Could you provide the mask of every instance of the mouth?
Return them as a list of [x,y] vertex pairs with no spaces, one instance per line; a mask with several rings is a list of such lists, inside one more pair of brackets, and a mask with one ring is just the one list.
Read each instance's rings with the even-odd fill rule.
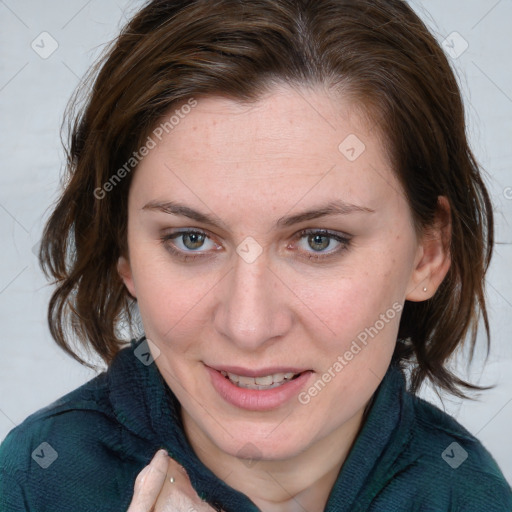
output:
[[303,372],[279,372],[257,377],[252,377],[244,375],[240,375],[222,370],[220,372],[222,376],[229,380],[231,383],[240,388],[255,390],[267,390],[279,387],[299,377]]
[[308,384],[314,374],[313,370],[307,370],[297,367],[278,367],[255,369],[231,366],[221,366],[215,367],[204,365],[210,376],[212,385],[220,397],[237,408],[253,411],[269,411],[293,402],[294,397]]

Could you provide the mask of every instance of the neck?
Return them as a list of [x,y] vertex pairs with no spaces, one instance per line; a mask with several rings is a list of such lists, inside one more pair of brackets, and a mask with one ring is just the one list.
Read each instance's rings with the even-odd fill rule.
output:
[[358,413],[338,428],[294,456],[284,460],[260,460],[248,461],[229,454],[219,449],[186,413],[182,411],[183,421],[187,437],[199,459],[219,478],[235,489],[246,495],[264,512],[297,512],[307,510],[311,512],[322,512],[342,466],[363,424],[364,407]]

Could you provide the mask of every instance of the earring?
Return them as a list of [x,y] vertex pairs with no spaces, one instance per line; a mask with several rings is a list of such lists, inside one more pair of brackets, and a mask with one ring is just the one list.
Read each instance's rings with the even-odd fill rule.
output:
[[425,286],[423,289],[423,292],[427,292],[427,288]]

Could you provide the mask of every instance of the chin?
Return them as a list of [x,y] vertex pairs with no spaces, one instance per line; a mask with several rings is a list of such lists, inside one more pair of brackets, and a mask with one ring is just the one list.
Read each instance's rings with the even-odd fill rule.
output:
[[291,459],[307,449],[315,441],[314,436],[302,429],[293,429],[281,425],[263,428],[253,423],[240,424],[237,428],[241,435],[234,434],[233,429],[229,430],[232,437],[223,432],[216,432],[212,438],[218,449],[227,454],[247,462],[249,466],[260,460],[274,461]]

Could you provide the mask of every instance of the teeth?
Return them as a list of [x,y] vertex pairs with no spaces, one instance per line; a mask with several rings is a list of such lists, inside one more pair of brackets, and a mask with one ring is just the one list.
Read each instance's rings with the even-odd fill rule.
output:
[[[283,373],[277,373],[272,376],[273,382],[274,383],[279,383],[283,381],[285,377],[285,374]],[[292,375],[293,377],[293,374],[286,374],[288,375]]]
[[238,381],[238,385],[247,387],[248,386],[252,386],[256,384],[255,379],[251,377],[241,376],[239,376]]
[[273,380],[273,376],[271,375],[268,376],[258,377],[254,379],[255,383],[258,385],[262,385],[266,386],[271,385],[274,383]]
[[241,376],[223,371],[219,372],[225,377],[226,377],[233,383],[243,388],[261,390],[274,388],[279,386],[292,379],[296,374],[292,372],[284,373],[278,373],[270,375],[253,378],[254,377]]

